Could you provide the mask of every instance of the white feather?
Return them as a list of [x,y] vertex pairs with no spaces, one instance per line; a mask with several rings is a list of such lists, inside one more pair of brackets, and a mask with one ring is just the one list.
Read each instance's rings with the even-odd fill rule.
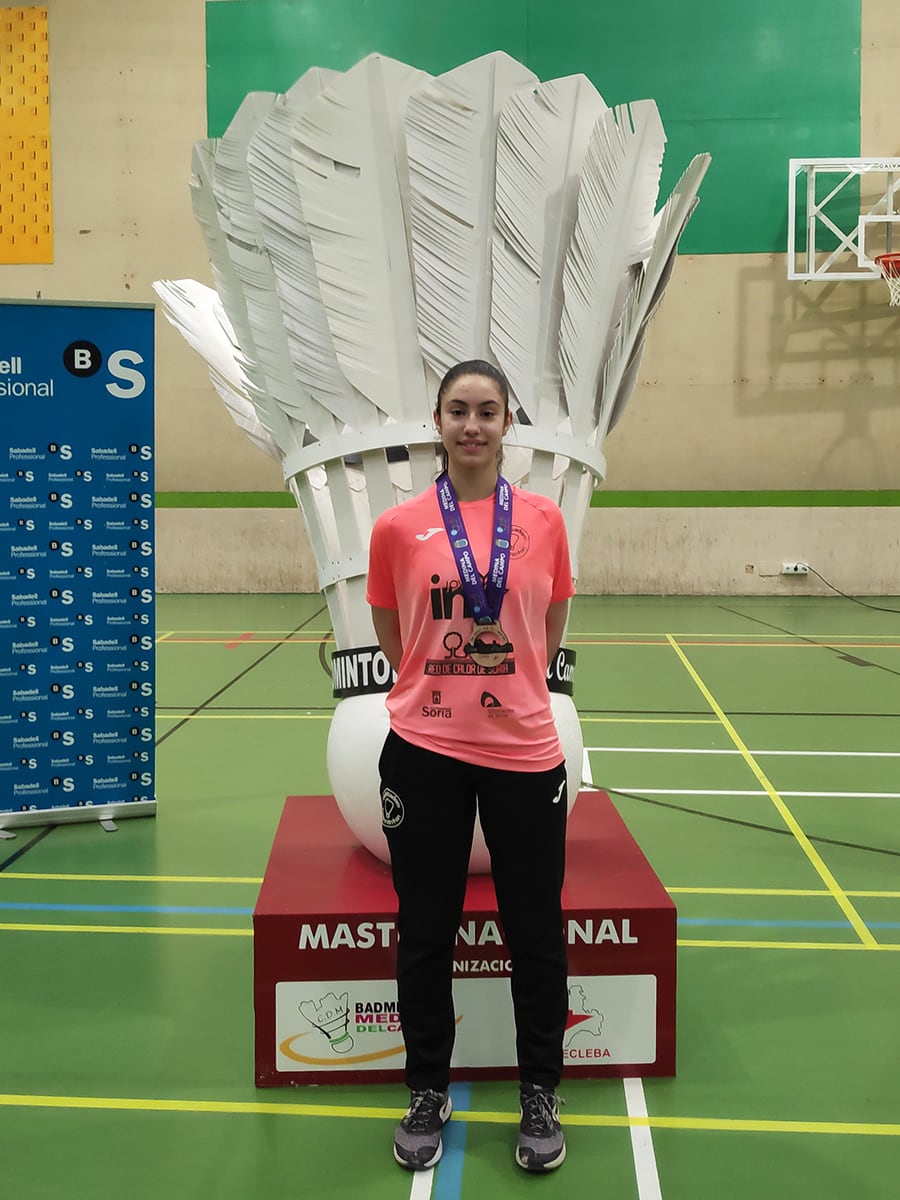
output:
[[659,305],[675,264],[679,239],[698,202],[698,191],[711,160],[707,153],[694,158],[679,180],[656,220],[653,247],[639,279],[626,301],[616,338],[604,371],[602,386],[598,398],[597,439],[600,443],[620,418],[636,381],[647,328]]
[[665,136],[655,103],[648,99],[606,113],[596,124],[586,158],[578,205],[578,216],[563,275],[564,306],[560,340],[560,363],[573,433],[588,439],[592,432],[596,393],[624,301],[650,248]]
[[169,281],[156,281],[152,286],[162,301],[164,314],[190,345],[207,363],[211,381],[234,421],[257,447],[281,465],[283,456],[277,445],[262,425],[247,393],[235,340],[226,315],[216,292],[193,280]]
[[[266,380],[265,399],[258,397],[258,403],[278,410],[300,427],[291,429],[289,443],[283,446],[285,452],[302,443],[306,429],[316,421],[316,406],[294,371],[276,288],[273,268],[268,256],[247,168],[247,152],[250,139],[274,107],[275,97],[272,93],[250,93],[242,103],[224,135],[216,144],[212,180],[219,221],[228,255],[245,300],[247,324],[258,364]],[[277,428],[285,426],[269,414],[269,423]]]
[[[194,209],[206,237],[221,304],[183,284],[157,285],[168,316],[201,352],[232,416],[260,447],[282,459],[288,485],[304,512],[339,647],[369,644],[374,639],[364,593],[368,537],[375,515],[433,480],[436,459],[427,431],[438,374],[465,357],[493,358],[509,376],[521,419],[510,436],[514,475],[527,468],[527,486],[557,500],[567,523],[574,563],[593,478],[606,473],[600,446],[634,384],[647,323],[661,297],[702,174],[686,175],[666,209],[654,218],[664,136],[655,105],[647,101],[609,113],[588,81],[579,78],[539,84],[525,67],[497,53],[436,79],[402,64],[373,55],[342,76],[311,70],[285,97],[249,96],[222,139],[194,147]],[[409,461],[387,461],[394,440],[408,443]]]
[[558,357],[563,268],[575,221],[579,181],[592,130],[607,106],[587,78],[580,75],[548,82],[511,96],[501,112],[497,136],[496,225],[492,258],[494,276],[490,342],[521,406],[531,423],[556,429],[566,414]]
[[274,285],[296,377],[318,406],[310,415],[309,426],[317,438],[329,438],[346,426],[359,429],[368,404],[341,373],[324,309],[308,227],[305,220],[293,168],[291,149],[293,126],[303,111],[336,76],[335,72],[310,69],[285,95],[279,98],[248,143],[247,166],[261,232],[274,275]]
[[193,210],[203,232],[218,294],[240,351],[240,362],[246,392],[264,428],[285,453],[295,444],[296,436],[285,413],[272,401],[253,335],[242,285],[234,269],[225,232],[222,228],[213,187],[216,140],[196,142],[193,148],[191,190]]
[[423,355],[439,378],[455,363],[469,359],[490,357],[489,338],[491,319],[491,247],[494,218],[494,187],[497,119],[504,101],[519,88],[532,89],[539,81],[530,71],[504,53],[496,52],[468,63],[435,79],[410,97],[405,121],[410,181],[410,216],[419,334]]
[[294,169],[304,215],[309,230],[326,317],[343,376],[379,410],[397,421],[420,415],[427,400],[423,363],[418,345],[412,273],[404,207],[407,171],[401,121],[410,93],[430,79],[425,73],[374,54],[331,83],[298,117],[293,128]]

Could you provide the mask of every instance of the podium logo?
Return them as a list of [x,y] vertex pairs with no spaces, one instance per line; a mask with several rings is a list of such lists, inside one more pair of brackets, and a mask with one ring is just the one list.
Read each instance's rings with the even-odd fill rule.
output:
[[348,992],[344,992],[340,998],[330,992],[318,1001],[310,1000],[303,1001],[298,1007],[302,1016],[327,1039],[331,1049],[335,1054],[346,1054],[354,1047],[353,1036],[348,1032],[349,1020],[349,1007]]
[[[277,988],[282,1015],[278,1023],[279,1050],[286,1059],[305,1067],[348,1068],[377,1063],[403,1054],[405,1050],[393,986],[385,982],[349,983],[342,981],[323,993],[326,983],[278,983]],[[298,1011],[306,1027],[298,1032],[296,1015]],[[361,1037],[373,1048],[362,1051],[358,1044]],[[278,1069],[291,1070],[288,1065]]]
[[569,1060],[611,1058],[610,1051],[603,1043],[603,1031],[604,1015],[596,1008],[591,1007],[583,986],[575,984],[568,988],[569,1002],[563,1045],[564,1057]]

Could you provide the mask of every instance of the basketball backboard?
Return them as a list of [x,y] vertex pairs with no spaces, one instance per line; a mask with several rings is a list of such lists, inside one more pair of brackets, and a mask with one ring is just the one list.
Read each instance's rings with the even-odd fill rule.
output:
[[882,277],[875,257],[900,248],[900,158],[818,158],[789,160],[787,274],[789,280],[868,280]]

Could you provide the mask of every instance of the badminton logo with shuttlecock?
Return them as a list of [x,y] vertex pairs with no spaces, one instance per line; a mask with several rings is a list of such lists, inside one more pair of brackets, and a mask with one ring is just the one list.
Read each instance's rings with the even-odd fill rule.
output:
[[349,1031],[350,1008],[349,1003],[349,993],[345,991],[339,999],[333,992],[329,992],[318,1001],[309,1000],[301,1002],[298,1007],[301,1014],[312,1026],[320,1031],[327,1039],[333,1052],[337,1054],[345,1054],[354,1048],[354,1040]]
[[[368,540],[374,520],[383,510],[432,486],[439,468],[432,415],[439,381],[453,363],[480,358],[497,364],[509,380],[514,421],[505,443],[504,476],[555,500],[564,515],[575,572],[591,492],[605,477],[604,443],[635,385],[647,328],[673,270],[679,238],[695,206],[710,156],[696,155],[661,209],[657,203],[665,136],[656,105],[649,99],[610,109],[583,75],[541,82],[523,65],[499,51],[437,77],[376,54],[343,73],[312,68],[285,94],[251,93],[222,138],[197,142],[193,156],[192,203],[207,244],[216,289],[188,280],[155,283],[168,317],[209,364],[211,379],[232,415],[254,443],[277,460],[306,522],[338,649],[332,659],[336,706],[326,751],[331,784],[343,816],[363,845],[385,860],[376,763],[389,725],[384,698],[392,671],[378,648],[365,595]],[[572,653],[562,650],[548,673],[552,705],[567,763],[570,803],[578,793],[584,747],[571,693]],[[479,832],[469,869],[489,870],[487,851]]]

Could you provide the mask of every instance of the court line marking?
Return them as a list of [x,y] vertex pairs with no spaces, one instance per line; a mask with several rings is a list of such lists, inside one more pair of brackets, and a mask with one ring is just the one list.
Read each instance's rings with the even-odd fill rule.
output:
[[630,1135],[637,1187],[639,1200],[662,1200],[658,1171],[650,1125],[642,1123],[648,1119],[648,1112],[641,1078],[623,1078],[627,1113],[629,1118],[642,1120],[640,1124],[630,1124]]
[[693,725],[717,725],[720,723],[714,718],[663,718],[641,717],[612,717],[579,715],[579,720],[583,723],[638,724]]
[[878,943],[868,944],[860,942],[835,943],[815,942],[765,941],[708,940],[678,939],[677,944],[678,948],[756,949],[824,950],[833,951],[849,950],[869,953],[882,951],[893,952],[900,952],[900,943]]
[[[568,644],[607,644],[610,639],[623,639],[625,644],[634,639],[653,639],[652,644],[666,645],[667,632],[647,631],[568,631],[567,640]],[[812,632],[804,635],[821,643],[827,642],[841,647],[849,645],[860,648],[900,648],[895,634],[841,634]],[[743,644],[754,645],[765,639],[772,641],[773,636],[770,632],[730,634],[719,632],[675,632],[671,635],[684,642],[695,638],[704,640],[700,645],[709,644],[707,639],[721,639],[721,645]],[[176,641],[187,643],[217,643],[232,640],[234,635],[243,632],[236,627],[232,629],[167,630],[165,636],[183,635]],[[317,642],[327,638],[328,644],[335,644],[333,629],[307,630]],[[776,641],[776,645],[796,645],[796,635],[785,634],[783,641]],[[190,637],[202,633],[217,635],[209,638]],[[296,638],[272,638],[279,641],[304,641]],[[273,630],[258,630],[256,634],[270,634]]]
[[754,775],[763,787],[814,869],[823,881],[838,905],[850,921],[863,944],[872,948],[878,944],[853,905],[841,889],[837,881],[813,846],[788,807],[754,758],[729,719],[682,649],[671,635],[667,633],[667,639],[702,694],[743,756]]
[[[299,638],[270,638],[260,637],[250,631],[239,634],[218,638],[177,638],[167,634],[168,644],[185,645],[222,645],[229,649],[239,646],[282,645],[321,645],[324,636]],[[336,646],[336,640],[331,636],[324,639],[327,646]]]
[[[619,793],[638,793],[642,795],[677,796],[761,797],[768,795],[771,799],[771,792],[767,789],[721,789],[679,788],[667,789],[649,788],[632,784],[616,784],[604,783],[603,788]],[[824,791],[807,791],[783,790],[777,794],[782,798],[851,798],[900,799],[900,792]]]
[[[746,635],[733,641],[692,641],[696,636],[707,638],[714,635],[686,634],[678,639],[680,646],[692,646],[713,647],[730,650],[759,649],[768,650],[900,650],[900,642],[836,642],[831,638],[827,641],[810,641],[800,642],[784,640],[775,640],[752,642],[745,641]],[[651,634],[644,638],[623,638],[619,641],[606,640],[596,641],[589,640],[571,642],[572,646],[665,646],[666,642]]]
[[[253,928],[230,927],[144,926],[121,925],[67,924],[18,923],[2,922],[0,931],[20,932],[184,936],[253,937]],[[870,945],[859,942],[840,943],[776,941],[677,939],[677,947],[693,947],[740,949],[842,950],[896,952],[900,951],[900,944],[874,942]]]
[[[250,876],[229,877],[225,876],[52,873],[41,872],[2,872],[0,876],[0,882],[7,879],[42,881],[85,882],[125,882],[150,883],[249,885],[260,886],[264,881],[264,877]],[[831,893],[826,888],[810,889],[667,886],[665,891],[675,894],[793,897],[830,897]],[[900,899],[900,890],[845,890],[845,895],[857,898]]]
[[[832,638],[824,638],[800,642],[784,639],[774,639],[769,635],[769,640],[748,641],[746,635],[730,640],[705,640],[715,637],[722,639],[724,635],[709,635],[687,634],[678,636],[680,644],[690,646],[736,649],[749,648],[774,648],[788,650],[815,650],[838,651],[857,648],[873,650],[900,649],[900,643],[893,641],[839,641]],[[661,647],[666,645],[663,635],[648,634],[641,637],[618,636],[568,639],[570,646],[628,646]],[[696,638],[706,639],[699,642]]]
[[[35,901],[0,901],[0,912],[45,912],[177,915],[215,915],[249,917],[253,915],[253,909],[248,907],[231,907],[156,905],[113,905],[39,902]],[[744,927],[778,929],[852,929],[847,920],[779,919],[745,918],[714,915],[697,917],[677,916],[676,926]],[[900,929],[900,922],[870,922],[870,929]]]
[[[467,1123],[451,1121],[445,1126],[442,1136],[443,1144],[443,1153],[438,1165],[433,1194],[433,1200],[459,1200],[462,1189],[462,1179],[467,1138]],[[453,1112],[470,1110],[471,1104],[471,1084],[467,1082],[450,1083],[450,1093],[453,1105]]]
[[81,924],[74,925],[29,923],[0,923],[0,931],[77,933],[124,934],[153,935],[245,937],[252,937],[254,931],[250,928],[224,927],[199,927],[159,926],[103,925]]
[[243,907],[180,905],[160,905],[94,904],[28,901],[5,901],[0,901],[0,911],[66,912],[115,913],[174,915],[180,914],[238,916],[252,916],[253,908]]
[[[738,749],[724,748],[713,749],[705,748],[629,747],[613,746],[593,746],[584,748],[588,752],[651,754],[719,755],[738,756],[742,753]],[[796,757],[896,758],[900,758],[900,752],[835,751],[757,749],[750,751],[755,757],[773,756]]]
[[[323,713],[188,713],[156,712],[155,716],[157,720],[171,720],[175,721],[196,720],[332,720],[333,709]],[[583,723],[631,724],[650,725],[720,725],[716,718],[684,718],[612,717],[580,716],[579,720]],[[760,754],[786,754],[791,753],[815,755],[812,751],[806,752],[761,751]],[[701,751],[666,751],[662,750],[658,752],[668,752],[701,753]],[[710,753],[733,753],[726,750],[704,751]],[[882,757],[900,757],[900,754],[892,755],[885,753]],[[600,747],[590,747],[591,750],[609,749]]]
[[[16,1094],[0,1094],[0,1106],[19,1108],[45,1108],[245,1115],[275,1115],[357,1119],[382,1119],[396,1122],[403,1116],[404,1109],[354,1106],[334,1106],[317,1104],[114,1097]],[[611,1127],[733,1132],[789,1133],[856,1136],[900,1136],[900,1123],[872,1123],[681,1117],[636,1116],[607,1114],[561,1114],[561,1124],[576,1127]],[[519,1112],[506,1112],[463,1110],[454,1113],[454,1119],[474,1124],[519,1124]]]
[[7,878],[55,881],[91,881],[114,882],[213,884],[247,884],[262,885],[264,877],[229,877],[176,875],[92,874],[56,873],[2,872],[0,876],[0,880]]
[[[672,886],[665,889],[671,894],[717,895],[792,897],[830,897],[831,893],[826,889],[796,889],[727,887],[725,888]],[[889,899],[900,898],[900,891],[877,891],[847,890],[844,894],[857,898],[872,898]]]
[[432,1194],[432,1190],[435,1168],[433,1167],[429,1169],[412,1172],[413,1176],[409,1196],[410,1200],[429,1200]]
[[[595,639],[641,637],[649,637],[663,639],[669,634],[663,631],[585,631],[575,632],[570,630],[567,635],[567,642],[576,642],[585,639]],[[707,632],[693,631],[687,632],[669,631],[671,635],[681,640],[692,638],[713,639],[727,639],[733,637],[737,639],[764,639],[773,637],[770,632],[755,633],[744,631],[740,633]],[[895,633],[881,635],[874,633],[859,634],[809,633],[804,636],[820,640],[831,639],[839,643],[842,639],[855,639],[864,645],[863,639],[875,639],[874,644],[882,644],[878,639],[896,639]],[[784,634],[785,638],[799,636],[792,634]]]
[[227,714],[205,713],[186,713],[182,714],[156,713],[156,720],[172,720],[176,721],[197,720],[324,720],[331,721],[333,714],[333,710],[322,714],[313,713],[299,714]]

